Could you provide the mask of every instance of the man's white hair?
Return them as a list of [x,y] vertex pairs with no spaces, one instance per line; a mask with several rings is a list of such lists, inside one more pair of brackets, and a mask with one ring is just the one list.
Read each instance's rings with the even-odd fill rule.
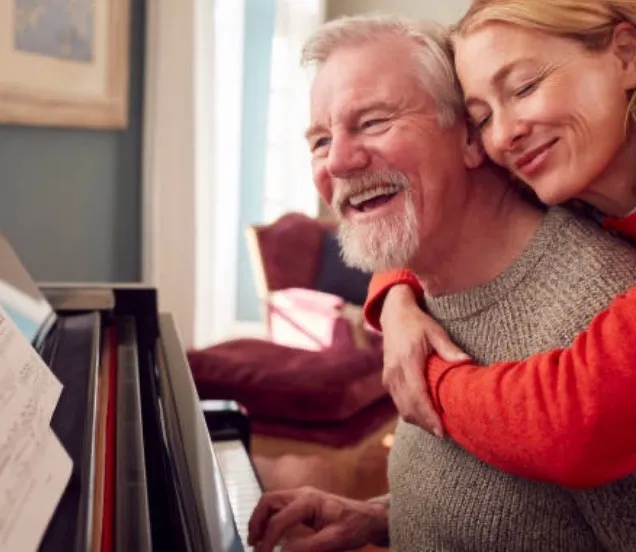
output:
[[451,126],[464,112],[461,90],[455,74],[450,41],[447,31],[442,26],[427,20],[418,20],[392,15],[363,15],[344,17],[325,23],[308,39],[303,48],[301,62],[305,66],[315,65],[320,66],[339,48],[358,45],[376,40],[382,35],[389,35],[407,38],[412,41],[414,57],[419,66],[418,76],[424,91],[431,95],[438,108],[440,125]]

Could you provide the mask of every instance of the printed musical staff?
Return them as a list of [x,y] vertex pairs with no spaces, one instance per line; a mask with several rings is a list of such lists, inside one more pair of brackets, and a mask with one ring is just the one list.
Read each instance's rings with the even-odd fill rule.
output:
[[18,550],[27,552],[36,550],[70,477],[72,463],[68,455],[50,428],[50,421],[62,391],[62,385],[0,306],[0,552]]

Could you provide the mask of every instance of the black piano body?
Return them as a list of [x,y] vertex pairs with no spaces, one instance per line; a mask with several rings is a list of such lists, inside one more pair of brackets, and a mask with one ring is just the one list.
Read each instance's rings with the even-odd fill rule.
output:
[[[74,462],[71,479],[40,546],[40,552],[111,550],[119,552],[168,551],[237,552],[245,549],[246,511],[237,519],[237,492],[229,478],[240,477],[239,483],[249,487],[249,509],[258,499],[260,488],[244,446],[246,421],[234,403],[216,404],[204,415],[173,319],[169,314],[157,312],[157,291],[147,286],[43,285],[40,289],[56,311],[57,321],[42,343],[40,353],[65,387],[50,424]],[[115,429],[108,434],[104,381],[110,381],[110,390],[116,390]],[[227,464],[237,465],[237,454],[247,462],[248,473],[233,474],[221,465],[224,454]],[[206,423],[212,427],[217,425],[223,429],[222,442],[213,445]],[[117,363],[116,381],[104,379],[111,359]],[[104,499],[108,467],[112,465],[111,499]],[[109,537],[104,537],[105,527],[112,527]],[[114,455],[116,461],[107,460],[109,454]],[[109,446],[108,435],[115,436]]]

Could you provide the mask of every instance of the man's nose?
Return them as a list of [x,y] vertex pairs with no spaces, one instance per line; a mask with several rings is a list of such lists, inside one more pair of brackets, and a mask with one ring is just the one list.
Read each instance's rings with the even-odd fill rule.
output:
[[353,136],[347,133],[340,133],[333,136],[329,151],[327,162],[327,168],[331,176],[343,178],[365,169],[369,166],[370,158],[369,153],[359,137]]
[[530,131],[528,123],[512,114],[500,114],[493,122],[493,144],[497,150],[503,153],[507,153],[517,148],[521,139],[528,135]]

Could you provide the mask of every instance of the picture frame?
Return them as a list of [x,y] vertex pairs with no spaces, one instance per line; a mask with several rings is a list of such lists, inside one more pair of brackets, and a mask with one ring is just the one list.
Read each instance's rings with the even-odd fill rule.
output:
[[128,123],[129,54],[130,32],[130,0],[0,0],[0,124],[57,127],[105,129],[124,129]]

